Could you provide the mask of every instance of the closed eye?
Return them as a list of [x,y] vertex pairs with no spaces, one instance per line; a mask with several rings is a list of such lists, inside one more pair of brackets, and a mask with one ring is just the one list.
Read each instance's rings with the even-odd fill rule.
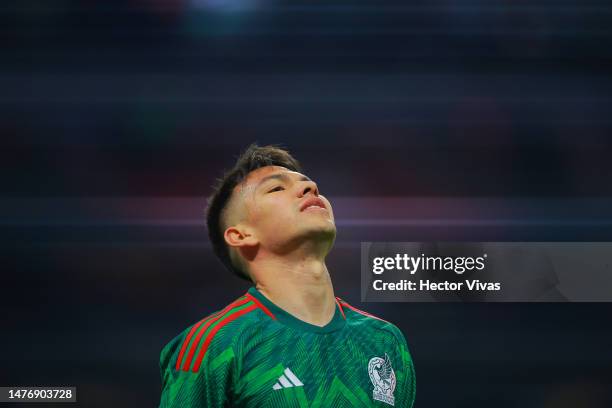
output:
[[282,186],[277,186],[267,192],[270,193],[284,190],[284,187]]

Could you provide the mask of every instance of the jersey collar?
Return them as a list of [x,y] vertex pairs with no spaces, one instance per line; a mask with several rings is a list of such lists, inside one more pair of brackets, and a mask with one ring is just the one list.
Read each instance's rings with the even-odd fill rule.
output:
[[292,315],[273,303],[254,287],[251,287],[247,292],[264,305],[273,315],[276,320],[280,323],[294,328],[301,331],[305,331],[317,333],[329,333],[340,329],[344,327],[346,322],[343,312],[337,301],[333,318],[328,324],[322,327],[305,322]]

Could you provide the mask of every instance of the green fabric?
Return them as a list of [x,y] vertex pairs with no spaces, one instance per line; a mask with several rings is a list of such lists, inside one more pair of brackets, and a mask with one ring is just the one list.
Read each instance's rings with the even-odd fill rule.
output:
[[251,287],[248,292],[250,294],[256,298],[267,308],[271,311],[279,322],[283,324],[297,329],[303,331],[307,331],[317,333],[329,333],[343,328],[346,322],[338,307],[336,307],[335,313],[331,321],[326,326],[322,327],[310,324],[296,318],[276,305],[268,299],[255,288]]
[[[268,407],[272,408],[305,407],[391,407],[412,407],[415,396],[415,377],[412,359],[403,335],[396,326],[343,307],[346,321],[338,307],[331,322],[323,328],[299,320],[275,305],[252,287],[248,292],[275,315],[275,320],[257,308],[225,324],[220,323],[239,311],[253,306],[252,301],[217,316],[218,320],[209,327],[196,345],[190,344],[183,358],[183,363],[191,347],[197,347],[189,371],[176,370],[177,359],[191,326],[166,345],[161,353],[160,364],[162,383],[161,408],[178,407],[192,408],[201,407]],[[374,381],[381,385],[385,377],[390,384],[389,370],[381,369],[383,360],[390,364],[396,383],[392,393],[386,387],[387,402],[374,399],[375,387],[370,376],[374,365],[379,376]],[[197,372],[192,371],[200,349],[213,327],[219,323],[221,328],[212,339]],[[195,342],[196,332],[190,342]],[[304,385],[294,384],[297,380]]]

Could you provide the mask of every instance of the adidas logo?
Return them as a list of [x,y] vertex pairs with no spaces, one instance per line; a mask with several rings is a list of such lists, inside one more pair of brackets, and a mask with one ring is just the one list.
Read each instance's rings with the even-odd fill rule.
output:
[[280,376],[277,383],[274,384],[273,390],[278,390],[284,388],[299,387],[304,385],[290,369],[286,368],[284,371],[283,375]]

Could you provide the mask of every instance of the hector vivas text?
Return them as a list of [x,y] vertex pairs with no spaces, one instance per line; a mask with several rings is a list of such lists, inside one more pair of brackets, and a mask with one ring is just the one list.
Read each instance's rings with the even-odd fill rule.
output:
[[[407,254],[395,254],[395,257],[374,257],[372,264],[372,272],[377,276],[389,271],[406,272],[412,276],[421,271],[425,273],[437,271],[453,273],[460,275],[470,271],[478,272],[484,270],[486,266],[487,254],[477,257],[455,257],[427,256],[423,254],[415,257]],[[402,279],[392,282],[386,282],[381,279],[375,279],[372,283],[373,289],[377,291],[496,291],[501,290],[501,284],[497,282],[483,282],[478,279],[466,279],[462,281],[450,280],[434,280],[421,278],[417,281]]]

